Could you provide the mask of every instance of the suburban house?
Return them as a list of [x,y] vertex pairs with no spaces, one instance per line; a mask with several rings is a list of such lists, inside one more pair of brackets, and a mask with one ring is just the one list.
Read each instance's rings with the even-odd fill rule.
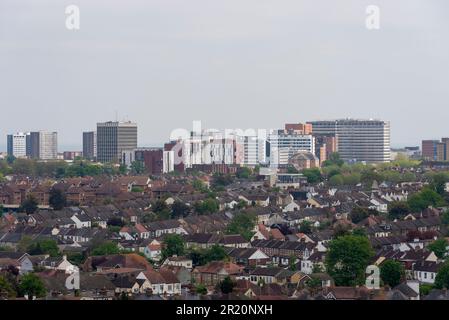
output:
[[233,263],[229,262],[218,261],[214,261],[202,266],[198,266],[192,271],[192,275],[196,283],[201,283],[207,286],[213,286],[217,284],[229,276],[232,279],[234,279],[243,272],[243,267]]

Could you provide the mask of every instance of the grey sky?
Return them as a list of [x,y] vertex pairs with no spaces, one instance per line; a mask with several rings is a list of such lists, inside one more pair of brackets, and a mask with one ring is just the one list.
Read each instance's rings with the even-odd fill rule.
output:
[[[116,109],[120,119],[125,118],[139,123],[139,146],[155,145],[167,140],[173,127],[191,128],[192,120],[202,120],[204,127],[219,128],[277,128],[288,122],[347,117],[379,118],[392,121],[392,145],[416,145],[424,138],[438,138],[449,135],[449,18],[449,2],[445,0],[226,0],[70,0],[0,0],[0,147],[4,149],[7,133],[23,130],[54,130],[59,132],[60,150],[70,147],[81,149],[82,130],[94,129],[97,121],[114,120]],[[365,7],[371,4],[381,7],[381,30],[371,32],[365,28]],[[65,28],[65,7],[70,4],[78,5],[81,11],[81,31],[70,31]]]

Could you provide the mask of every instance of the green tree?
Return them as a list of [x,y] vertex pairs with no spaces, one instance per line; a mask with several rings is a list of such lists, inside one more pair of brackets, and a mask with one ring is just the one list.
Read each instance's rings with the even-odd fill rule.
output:
[[254,234],[253,230],[255,226],[256,222],[256,216],[251,213],[239,213],[241,214],[236,214],[228,225],[226,231],[227,234],[239,234],[247,240],[249,241]]
[[220,261],[224,260],[228,258],[228,256],[224,248],[223,247],[218,245],[219,244],[214,244],[210,249],[206,251],[205,256],[204,255],[206,263],[213,261]]
[[171,205],[171,211],[172,209],[171,216],[174,220],[175,219],[182,217],[186,217],[189,213],[190,209],[184,202],[177,200]]
[[430,188],[439,194],[439,195],[444,196],[446,192],[445,190],[446,184],[449,180],[448,174],[444,173],[436,173],[432,176],[431,181]]
[[292,271],[296,271],[297,269],[297,258],[294,254],[290,255],[289,260],[289,270]]
[[322,280],[317,277],[311,276],[311,278],[310,279],[306,281],[306,287],[308,288],[312,295],[314,295],[322,286]]
[[117,244],[111,241],[105,241],[107,242],[103,242],[98,245],[94,247],[91,253],[92,256],[101,256],[106,255],[119,254],[120,252],[119,248],[118,248]]
[[210,198],[206,198],[205,200],[199,201],[194,204],[194,208],[196,212],[197,213],[202,215],[203,214],[211,214],[217,212],[219,209],[219,203],[217,199]]
[[169,209],[165,201],[161,199],[159,199],[155,201],[152,206],[152,211],[156,213],[158,213],[164,211],[168,211]]
[[32,214],[36,212],[38,208],[38,203],[36,199],[31,195],[29,195],[22,203],[20,208],[19,210],[28,214]]
[[12,165],[16,159],[17,158],[13,155],[8,154],[6,158],[6,162],[10,165]]
[[431,189],[426,187],[419,192],[414,194],[408,198],[408,204],[412,211],[419,212],[431,206],[436,207],[445,205],[444,199],[435,191]]
[[331,176],[329,180],[329,184],[332,186],[340,186],[344,184],[344,179],[342,175],[340,174],[335,175]]
[[446,261],[443,265],[439,270],[435,279],[435,281],[434,286],[438,289],[449,289],[449,261]]
[[120,164],[118,170],[118,171],[121,175],[125,175],[128,171],[128,169],[126,165],[124,164]]
[[23,175],[34,175],[35,173],[35,162],[34,160],[18,158],[12,164],[12,171],[14,174]]
[[246,167],[239,167],[237,170],[236,174],[237,178],[244,179],[249,179],[251,176],[252,172],[250,168]]
[[131,164],[131,173],[134,174],[139,175],[145,173],[145,166],[143,162],[141,161],[133,161]]
[[410,207],[407,202],[401,201],[396,201],[389,204],[389,213],[388,215],[389,219],[393,220],[397,219],[401,219],[408,215],[411,211]]
[[19,285],[19,291],[22,296],[27,295],[28,295],[29,299],[30,299],[34,296],[39,297],[37,298],[44,297],[46,293],[46,289],[44,284],[40,278],[37,275],[33,273],[27,273],[21,277]]
[[297,174],[300,172],[292,165],[288,165],[287,168],[287,173],[290,174]]
[[445,211],[442,215],[441,218],[442,222],[445,226],[449,226],[449,211]]
[[302,233],[306,234],[310,234],[312,231],[312,223],[310,221],[304,220],[300,225],[299,231]]
[[382,180],[385,181],[393,183],[397,183],[401,181],[402,180],[402,176],[398,171],[394,170],[388,170],[381,173]]
[[312,273],[322,273],[324,272],[323,267],[321,264],[314,264],[312,269]]
[[228,276],[224,278],[223,281],[220,282],[220,289],[223,294],[227,294],[232,293],[233,289],[235,285],[235,284],[229,276]]
[[343,180],[345,185],[356,185],[360,183],[361,181],[361,174],[359,173],[350,173],[352,174],[347,174],[343,175]]
[[54,210],[59,210],[63,209],[66,205],[66,197],[65,193],[61,190],[56,188],[52,188],[50,192],[49,202],[51,206],[52,206]]
[[400,179],[404,182],[415,182],[416,180],[417,179],[415,174],[411,172],[406,172],[402,174],[402,179]]
[[363,284],[365,277],[365,271],[374,253],[368,238],[359,236],[349,235],[336,238],[330,242],[328,253],[326,256],[326,268],[328,272],[333,278],[337,286],[353,286]]
[[13,285],[11,284],[5,276],[0,276],[0,299],[3,298],[12,298],[16,297],[16,292]]
[[206,287],[204,286],[206,285],[199,283],[201,284],[198,284],[195,288],[195,292],[200,295],[204,295],[208,292]]
[[428,246],[428,248],[429,250],[434,252],[437,257],[441,259],[445,258],[445,256],[447,252],[447,247],[449,246],[449,242],[444,238],[442,238],[436,240]]
[[377,173],[375,169],[370,167],[366,169],[361,173],[361,183],[362,181],[365,185],[370,186],[372,185],[374,181],[380,182],[383,178],[379,173]]
[[153,212],[155,213],[157,218],[156,220],[165,220],[170,219],[171,215],[171,211],[170,209],[164,200],[160,199],[158,199],[153,203],[152,208]]
[[365,219],[370,216],[370,212],[367,208],[359,207],[354,207],[351,211],[349,216],[350,216],[352,222],[356,224],[357,224]]
[[344,162],[340,157],[339,153],[337,152],[335,152],[330,154],[328,159],[327,160],[323,162],[323,166],[326,167],[334,165],[338,166],[342,166],[344,163]]
[[364,228],[355,228],[352,232],[353,235],[365,237],[367,236],[366,231],[366,229]]
[[59,249],[55,240],[49,239],[45,239],[37,242],[32,243],[28,249],[27,252],[31,255],[35,255],[48,254],[53,257],[60,256]]
[[200,192],[205,193],[209,190],[203,181],[199,179],[195,179],[192,183],[193,188],[196,190]]
[[308,183],[317,183],[321,181],[322,179],[321,172],[319,168],[309,168],[311,169],[306,169],[302,170],[302,174],[307,178]]
[[394,287],[400,284],[402,280],[405,276],[405,270],[403,265],[399,262],[392,260],[385,260],[380,267],[380,276],[384,283],[390,286],[390,287]]
[[227,174],[214,174],[213,179],[213,185],[216,186],[221,186],[223,187],[233,183],[234,180],[231,175]]
[[126,224],[125,223],[121,217],[115,216],[113,217],[112,217],[107,220],[107,225],[109,226],[113,226],[122,227]]
[[419,288],[420,294],[423,298],[423,296],[427,296],[433,288],[433,285],[427,284],[421,284]]
[[163,243],[162,254],[162,258],[165,259],[174,255],[181,256],[184,254],[185,250],[185,244],[184,240],[181,235],[175,234],[169,234],[164,238]]
[[17,249],[20,252],[27,252],[29,247],[34,243],[34,242],[31,237],[26,235],[22,235],[21,240],[18,242]]

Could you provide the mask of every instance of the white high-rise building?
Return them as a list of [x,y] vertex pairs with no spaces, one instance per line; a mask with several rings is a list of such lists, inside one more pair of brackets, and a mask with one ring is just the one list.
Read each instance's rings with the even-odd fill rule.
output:
[[27,153],[26,154],[27,138],[27,134],[22,132],[18,132],[18,133],[8,135],[7,140],[7,148],[8,154],[13,156],[17,158],[24,157],[26,157]]
[[241,164],[247,166],[254,166],[263,163],[265,163],[266,159],[266,140],[260,137],[256,136],[245,136],[240,138],[243,142],[243,159]]
[[287,165],[290,158],[299,151],[306,151],[314,153],[315,145],[314,139],[312,135],[305,135],[293,133],[287,133],[283,130],[279,130],[269,134],[267,140],[269,147],[269,162],[271,167],[276,167],[284,165]]
[[236,142],[234,137],[226,137],[220,132],[215,132],[205,131],[200,134],[193,133],[188,143],[188,151],[185,156],[189,156],[190,162],[185,166],[189,167],[193,165],[212,164],[235,164],[235,146]]
[[174,170],[174,152],[172,151],[163,151],[163,173],[173,172]]

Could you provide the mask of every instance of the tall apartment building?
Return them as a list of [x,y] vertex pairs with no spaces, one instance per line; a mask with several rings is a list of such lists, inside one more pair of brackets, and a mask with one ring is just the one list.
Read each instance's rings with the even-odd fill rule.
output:
[[436,160],[437,148],[437,144],[440,142],[437,140],[423,140],[422,143],[422,155],[423,159],[427,160],[434,161]]
[[187,149],[186,156],[190,156],[190,159],[187,159],[186,168],[191,167],[192,165],[215,164],[235,164],[236,162],[237,141],[234,136],[230,137],[226,137],[220,132],[211,132],[206,130],[200,134],[192,132],[190,139],[187,142]]
[[422,156],[424,160],[433,161],[449,161],[449,138],[442,138],[441,141],[437,140],[422,140]]
[[83,132],[83,157],[86,159],[92,160],[96,159],[97,155],[97,133],[94,131],[90,131],[88,132]]
[[315,139],[315,155],[319,158],[320,162],[321,163],[327,160],[328,159],[330,154],[338,151],[337,138],[333,135],[329,135],[317,134],[313,133],[313,135]]
[[50,160],[57,159],[58,154],[58,150],[57,133],[55,132],[50,132],[40,131],[39,134],[39,159],[44,160]]
[[245,166],[255,166],[262,163],[266,162],[266,139],[256,136],[250,136],[246,135],[248,136],[239,137],[239,145],[243,145],[243,157],[240,163]]
[[133,150],[137,148],[137,124],[130,122],[116,122],[108,121],[110,122],[97,123],[97,161],[102,162],[119,162],[123,151],[129,150]]
[[288,165],[289,159],[299,151],[306,151],[314,153],[315,149],[315,143],[312,134],[306,135],[288,132],[288,133],[283,130],[278,130],[269,134],[267,140],[269,151],[268,159],[271,167],[275,167]]
[[38,132],[30,132],[28,136],[27,137],[27,156],[32,159],[39,159],[40,153],[39,154],[40,137],[40,133]]
[[22,132],[20,132],[13,134],[9,134],[7,137],[7,151],[8,155],[11,155],[17,158],[24,157],[26,157],[27,154],[26,149],[27,151],[27,134]]
[[33,159],[50,160],[57,159],[57,153],[58,149],[57,144],[57,132],[50,132],[40,131],[38,132],[19,133],[11,135],[8,135],[8,154],[14,155],[16,157],[28,157]]
[[389,162],[391,158],[390,153],[390,122],[379,120],[366,120],[340,119],[342,120],[322,121],[315,121],[307,122],[312,125],[314,134],[331,135],[335,136],[337,140],[337,145],[338,151],[342,159],[346,161],[352,161],[372,163]]

